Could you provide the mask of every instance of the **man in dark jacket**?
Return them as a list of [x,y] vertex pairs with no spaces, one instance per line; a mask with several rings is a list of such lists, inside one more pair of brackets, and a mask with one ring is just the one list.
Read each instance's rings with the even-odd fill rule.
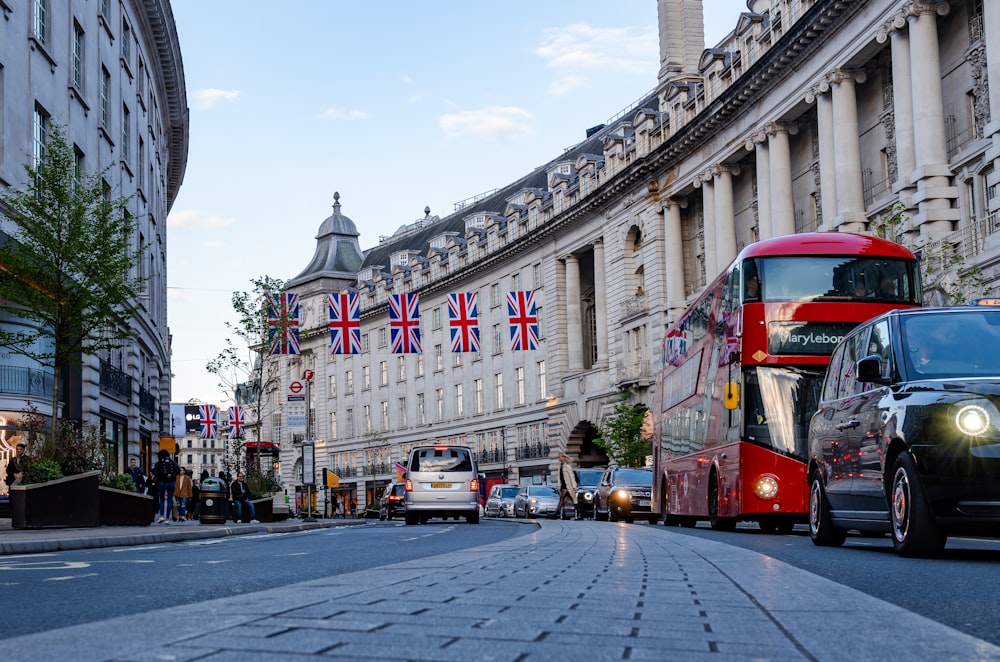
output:
[[16,454],[11,457],[8,463],[6,470],[5,481],[8,486],[12,485],[21,475],[23,471],[22,458],[27,446],[23,443],[16,444]]
[[232,483],[230,487],[230,494],[236,510],[236,523],[242,522],[242,511],[243,507],[249,508],[250,523],[257,523],[254,506],[251,500],[251,496],[243,473],[239,472],[236,479]]
[[132,477],[135,487],[135,491],[140,494],[145,493],[145,477],[144,472],[141,468],[137,466],[135,458],[131,458],[129,463],[128,474]]

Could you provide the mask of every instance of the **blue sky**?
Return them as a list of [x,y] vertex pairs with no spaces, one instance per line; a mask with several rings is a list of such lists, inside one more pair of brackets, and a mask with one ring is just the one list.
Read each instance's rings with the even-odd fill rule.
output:
[[[168,218],[169,322],[173,338],[172,400],[225,404],[225,395],[203,366],[223,349],[232,291],[249,289],[252,278],[265,275],[288,280],[302,272],[314,253],[316,230],[331,213],[334,192],[340,192],[341,211],[357,225],[363,250],[424,215],[425,206],[441,218],[453,212],[457,202],[513,182],[584,138],[586,129],[605,122],[656,87],[659,56],[655,0],[508,0],[504,2],[441,0],[371,2],[360,0],[171,0],[184,64],[190,119],[190,145],[185,179]],[[746,0],[704,0],[706,41],[713,46],[733,29]]]

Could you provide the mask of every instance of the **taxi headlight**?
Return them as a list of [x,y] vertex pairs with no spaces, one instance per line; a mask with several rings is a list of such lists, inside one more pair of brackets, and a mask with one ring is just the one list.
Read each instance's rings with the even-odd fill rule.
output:
[[617,489],[614,494],[616,498],[624,500],[628,500],[630,498],[630,494],[628,490],[622,489]]
[[583,499],[586,501],[592,501],[593,499],[593,493],[589,492],[585,492],[584,494],[583,492]]
[[764,475],[757,478],[754,484],[754,492],[759,498],[768,500],[776,497],[778,492],[778,485],[777,480],[772,476],[768,475]]
[[964,434],[970,436],[979,436],[985,434],[991,427],[991,418],[989,413],[986,408],[978,404],[968,404],[959,408],[955,416],[956,427]]

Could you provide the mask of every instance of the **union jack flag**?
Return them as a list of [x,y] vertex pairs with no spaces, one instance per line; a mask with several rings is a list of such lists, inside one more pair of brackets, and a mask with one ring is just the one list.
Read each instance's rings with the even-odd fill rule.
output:
[[268,332],[271,345],[270,354],[286,354],[295,355],[300,354],[299,337],[299,295],[294,293],[267,293],[268,307]]
[[229,407],[229,434],[230,438],[242,438],[244,435],[245,421],[245,408],[240,406]]
[[329,312],[329,325],[331,337],[331,354],[354,354],[361,353],[361,340],[359,316],[359,294],[328,294]]
[[392,353],[421,353],[419,318],[419,294],[390,294],[388,298],[390,321],[390,341]]
[[539,331],[534,292],[528,291],[507,292],[507,303],[511,344],[512,351],[537,350],[539,345]]
[[217,425],[216,417],[217,409],[214,405],[199,405],[200,429],[200,438],[214,439],[216,437]]
[[480,350],[480,334],[478,326],[478,293],[450,293],[448,297],[448,308],[451,345],[451,352],[475,352]]

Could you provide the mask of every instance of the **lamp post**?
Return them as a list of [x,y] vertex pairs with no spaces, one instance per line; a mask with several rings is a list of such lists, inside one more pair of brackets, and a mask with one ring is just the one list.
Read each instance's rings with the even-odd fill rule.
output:
[[306,433],[306,439],[302,445],[303,483],[307,490],[307,516],[302,520],[308,522],[316,522],[312,510],[312,491],[315,484],[315,444],[311,434],[311,385],[313,374],[312,370],[305,370],[303,376],[306,386],[306,419],[305,423]]

